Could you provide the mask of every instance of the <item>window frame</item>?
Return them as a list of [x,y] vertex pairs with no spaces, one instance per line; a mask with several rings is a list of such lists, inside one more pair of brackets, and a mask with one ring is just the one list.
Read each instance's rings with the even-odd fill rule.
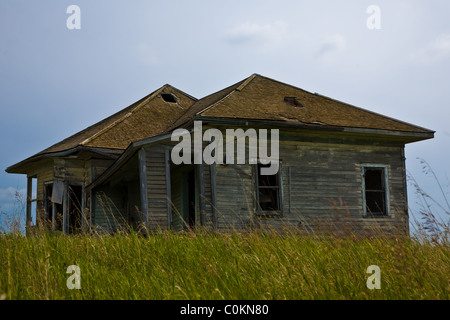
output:
[[[390,194],[389,171],[389,166],[385,164],[362,163],[361,166],[361,180],[362,188],[363,210],[363,217],[372,218],[387,217],[391,217],[390,210]],[[382,174],[384,187],[385,213],[379,212],[367,212],[366,194],[365,177],[365,172],[367,168],[372,169],[381,169],[383,173]]]
[[262,210],[259,200],[259,191],[260,189],[258,175],[259,177],[259,171],[261,163],[257,163],[253,165],[254,182],[255,190],[255,199],[254,212],[256,216],[261,217],[279,217],[283,216],[283,206],[284,202],[283,195],[282,169],[282,163],[280,159],[279,164],[278,172],[276,173],[277,177],[278,186],[274,187],[266,186],[262,188],[268,189],[272,188],[277,190],[278,201],[278,205],[279,209],[277,210]]
[[[58,217],[57,216],[58,210],[58,206],[60,206],[59,214],[63,216],[63,203],[60,204],[52,202],[49,198],[49,196],[47,192],[47,189],[50,185],[52,188],[52,193],[53,195],[54,185],[54,180],[50,180],[52,181],[47,181],[43,183],[44,187],[44,193],[43,191],[44,197],[44,210],[47,220],[47,221],[51,223],[51,228],[53,231],[58,230],[58,231],[62,231],[62,218],[58,223]],[[51,209],[51,212],[48,211],[48,209]]]

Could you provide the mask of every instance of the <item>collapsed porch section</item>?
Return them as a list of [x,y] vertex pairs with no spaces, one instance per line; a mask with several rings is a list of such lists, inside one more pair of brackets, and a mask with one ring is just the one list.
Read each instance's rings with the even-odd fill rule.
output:
[[106,171],[105,178],[95,182],[87,188],[92,197],[91,222],[94,229],[110,232],[130,228],[137,230],[156,231],[169,229],[175,231],[192,230],[201,227],[211,231],[217,227],[214,202],[213,177],[210,166],[202,165],[174,165],[170,160],[170,151],[173,146],[168,140],[163,143],[144,145],[134,152],[114,174],[109,175]]
[[90,225],[90,215],[89,211],[91,198],[85,187],[98,176],[117,159],[117,152],[113,151],[107,152],[97,150],[93,151],[86,148],[76,148],[63,153],[57,153],[50,156],[41,157],[36,164],[23,166],[27,176],[26,221],[26,231],[31,230],[35,227],[71,234],[87,231]]

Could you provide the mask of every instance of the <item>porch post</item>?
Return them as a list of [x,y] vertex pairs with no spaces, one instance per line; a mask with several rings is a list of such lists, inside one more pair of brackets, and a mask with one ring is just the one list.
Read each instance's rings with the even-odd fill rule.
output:
[[29,230],[30,232],[31,223],[32,219],[31,215],[32,207],[32,179],[31,177],[27,177],[27,188],[26,207],[26,232],[27,234]]
[[56,206],[53,202],[52,204],[52,231],[55,231],[56,230],[56,226],[57,212]]
[[146,156],[145,149],[141,148],[138,153],[139,165],[139,171],[140,193],[141,209],[144,219],[146,228],[148,229],[149,227],[148,210],[148,197],[147,186],[146,163]]
[[168,223],[168,230],[172,229],[172,220],[173,222],[172,213],[172,206],[171,185],[170,164],[170,151],[167,147],[165,150],[165,163],[166,183],[166,189],[167,203]]
[[62,229],[63,233],[68,234],[69,232],[68,228],[69,218],[69,212],[68,208],[69,204],[69,193],[68,195],[69,190],[68,185],[68,181],[64,182],[63,210],[63,224]]

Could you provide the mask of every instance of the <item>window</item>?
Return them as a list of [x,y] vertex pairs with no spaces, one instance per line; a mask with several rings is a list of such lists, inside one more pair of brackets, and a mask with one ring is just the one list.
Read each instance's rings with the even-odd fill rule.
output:
[[53,221],[53,217],[52,210],[53,205],[51,201],[52,194],[53,188],[53,184],[51,183],[46,183],[44,187],[44,208],[46,216],[45,215],[46,220],[50,222]]
[[78,233],[82,231],[82,187],[80,186],[68,185],[68,218],[66,230],[69,234]]
[[56,181],[44,183],[44,201],[45,219],[53,230],[59,230],[70,234],[80,232],[82,228],[82,204],[83,190],[81,186],[69,185],[65,186],[63,181]]
[[281,163],[277,174],[271,175],[261,175],[261,167],[270,167],[270,164],[265,165],[261,164],[257,164],[255,167],[256,171],[255,178],[256,176],[256,195],[257,209],[256,213],[260,215],[274,215],[281,214],[282,206],[281,174],[280,176],[281,169]]
[[286,102],[292,106],[295,107],[303,107],[303,105],[294,97],[285,97],[284,100]]
[[389,199],[388,192],[388,182],[387,166],[377,165],[363,165],[362,168],[363,177],[362,181],[363,185],[364,213],[365,216],[383,216],[388,215],[389,206],[388,199]]
[[61,203],[54,202],[55,197],[54,190],[54,182],[44,183],[44,202],[45,218],[49,225],[53,230],[62,230],[62,221],[63,211],[62,200]]

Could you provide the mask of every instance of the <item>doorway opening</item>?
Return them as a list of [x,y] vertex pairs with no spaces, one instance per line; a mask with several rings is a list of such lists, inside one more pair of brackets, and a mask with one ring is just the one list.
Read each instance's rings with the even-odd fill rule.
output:
[[76,186],[70,185],[68,189],[69,194],[68,213],[68,233],[71,234],[78,233],[82,231],[82,186]]
[[187,196],[186,196],[184,201],[188,202],[187,203],[187,217],[189,229],[193,229],[195,228],[196,216],[196,192],[195,175],[195,171],[196,170],[192,169],[186,174],[187,178]]

